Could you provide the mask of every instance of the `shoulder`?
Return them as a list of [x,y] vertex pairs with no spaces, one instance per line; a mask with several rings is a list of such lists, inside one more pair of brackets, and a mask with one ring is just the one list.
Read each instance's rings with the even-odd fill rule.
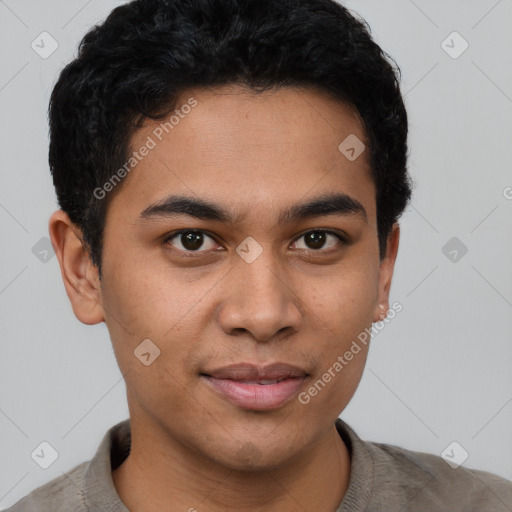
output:
[[71,470],[32,491],[32,492],[4,512],[88,512],[92,509],[97,510],[108,510],[112,512],[128,512],[118,496],[112,480],[112,469],[120,465],[129,452],[131,444],[130,420],[123,420],[109,429],[105,434],[92,459],[76,466]]
[[[512,508],[512,482],[491,473],[467,468],[462,466],[452,467],[442,457],[426,453],[407,450],[393,445],[378,443],[367,443],[374,463],[376,495],[381,502],[388,497],[398,496],[408,504],[411,510],[425,510],[476,511],[485,510],[489,512],[510,512]],[[414,503],[419,504],[416,509]]]
[[356,496],[364,495],[364,500],[360,498],[362,509],[374,512],[401,510],[409,512],[439,511],[462,512],[512,512],[512,482],[506,479],[490,473],[460,466],[452,467],[440,456],[405,449],[394,445],[364,441],[343,421],[339,420],[336,427],[349,448],[352,463],[349,490],[353,488],[349,499],[357,502]]
[[83,476],[88,463],[83,462],[64,475],[56,478],[37,488],[5,511],[3,512],[78,512],[87,511],[84,499],[82,487]]

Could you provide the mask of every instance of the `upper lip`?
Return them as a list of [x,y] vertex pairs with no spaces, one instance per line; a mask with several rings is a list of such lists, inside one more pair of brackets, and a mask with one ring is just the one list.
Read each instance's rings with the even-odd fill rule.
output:
[[289,378],[296,378],[308,376],[307,372],[299,367],[284,363],[278,362],[276,363],[261,366],[248,363],[234,364],[208,371],[203,372],[204,375],[219,379],[228,379],[240,381],[279,380]]

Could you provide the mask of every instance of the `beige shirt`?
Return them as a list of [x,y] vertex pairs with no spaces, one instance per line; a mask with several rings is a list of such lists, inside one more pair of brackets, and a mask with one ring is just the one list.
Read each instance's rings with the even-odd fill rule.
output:
[[[428,454],[410,451],[394,446],[363,441],[345,422],[337,419],[336,426],[349,451],[351,458],[351,471],[348,489],[336,512],[434,512],[438,511],[455,512],[512,512],[512,482],[489,473],[460,467],[453,469],[440,457]],[[5,512],[129,512],[118,496],[112,481],[112,470],[119,466],[129,453],[131,440],[129,420],[125,420],[109,429],[92,459],[77,466],[65,475],[59,477],[36,489]]]

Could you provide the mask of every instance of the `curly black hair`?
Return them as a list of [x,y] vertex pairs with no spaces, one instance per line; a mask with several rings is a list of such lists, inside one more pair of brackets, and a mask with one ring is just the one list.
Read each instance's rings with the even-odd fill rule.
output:
[[95,189],[105,183],[126,162],[131,136],[146,118],[160,119],[173,109],[178,95],[192,87],[209,87],[238,83],[258,92],[277,87],[295,86],[310,87],[328,94],[335,99],[356,108],[363,122],[367,138],[369,159],[375,184],[380,257],[385,254],[388,235],[410,200],[412,183],[407,171],[407,116],[399,86],[400,68],[372,39],[368,25],[334,0],[135,0],[114,9],[103,23],[92,28],[80,42],[77,58],[63,69],[52,93],[49,108],[50,137],[49,162],[60,207],[81,231],[84,245],[101,276],[101,259],[106,211],[110,201],[120,187],[103,199],[98,199]]

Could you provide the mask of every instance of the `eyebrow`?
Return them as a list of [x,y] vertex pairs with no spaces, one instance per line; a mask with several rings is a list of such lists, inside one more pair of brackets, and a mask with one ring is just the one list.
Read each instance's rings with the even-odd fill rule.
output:
[[[162,200],[147,207],[139,214],[139,221],[177,216],[178,215],[186,215],[203,220],[212,220],[227,223],[235,223],[236,219],[229,211],[219,205],[203,199],[184,196],[170,195]],[[357,215],[367,222],[367,212],[360,202],[346,194],[340,193],[322,195],[304,203],[294,205],[288,209],[280,213],[278,222],[284,224],[315,217],[329,215]]]

